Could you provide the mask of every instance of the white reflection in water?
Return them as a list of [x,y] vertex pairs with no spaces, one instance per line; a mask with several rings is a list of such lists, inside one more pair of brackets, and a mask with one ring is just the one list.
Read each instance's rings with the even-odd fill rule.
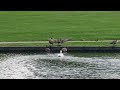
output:
[[0,61],[0,78],[3,79],[61,79],[59,78],[66,79],[74,79],[72,78],[81,79],[116,79],[120,79],[120,59],[119,55],[115,57],[108,57],[104,56],[98,57],[79,57],[71,55],[67,55],[64,57],[63,58],[57,57],[57,54],[52,54],[44,55],[40,54],[32,55],[13,54],[9,54],[6,56],[5,56],[1,54]]

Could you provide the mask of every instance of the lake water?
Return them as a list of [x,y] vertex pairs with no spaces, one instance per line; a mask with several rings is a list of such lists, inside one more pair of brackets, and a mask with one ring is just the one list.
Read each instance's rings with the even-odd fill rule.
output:
[[61,58],[57,57],[57,54],[49,54],[33,53],[27,54],[23,53],[19,54],[7,53],[6,54],[2,53],[0,55],[0,79],[120,79],[120,54],[118,53],[70,53],[66,54],[64,58]]

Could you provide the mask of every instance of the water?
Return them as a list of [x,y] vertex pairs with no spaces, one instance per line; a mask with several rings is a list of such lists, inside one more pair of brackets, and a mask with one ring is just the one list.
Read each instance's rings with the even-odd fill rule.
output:
[[64,56],[66,57],[62,58],[57,57],[57,54],[43,54],[39,53],[35,54],[13,54],[9,53],[5,54],[0,53],[0,79],[120,79],[120,54],[118,53],[70,53]]

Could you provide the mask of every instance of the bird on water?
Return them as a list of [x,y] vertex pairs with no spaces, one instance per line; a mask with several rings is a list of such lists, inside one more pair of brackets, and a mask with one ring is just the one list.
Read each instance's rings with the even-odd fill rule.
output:
[[62,50],[60,50],[60,53],[56,56],[60,57],[64,57],[64,53],[63,55]]

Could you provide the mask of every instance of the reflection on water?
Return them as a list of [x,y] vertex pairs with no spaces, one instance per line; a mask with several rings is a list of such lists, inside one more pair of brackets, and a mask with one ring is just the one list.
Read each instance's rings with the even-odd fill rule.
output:
[[62,58],[57,57],[57,54],[13,54],[7,53],[9,54],[0,54],[0,79],[120,79],[120,57],[119,53],[98,53],[70,53],[64,56],[66,57]]

